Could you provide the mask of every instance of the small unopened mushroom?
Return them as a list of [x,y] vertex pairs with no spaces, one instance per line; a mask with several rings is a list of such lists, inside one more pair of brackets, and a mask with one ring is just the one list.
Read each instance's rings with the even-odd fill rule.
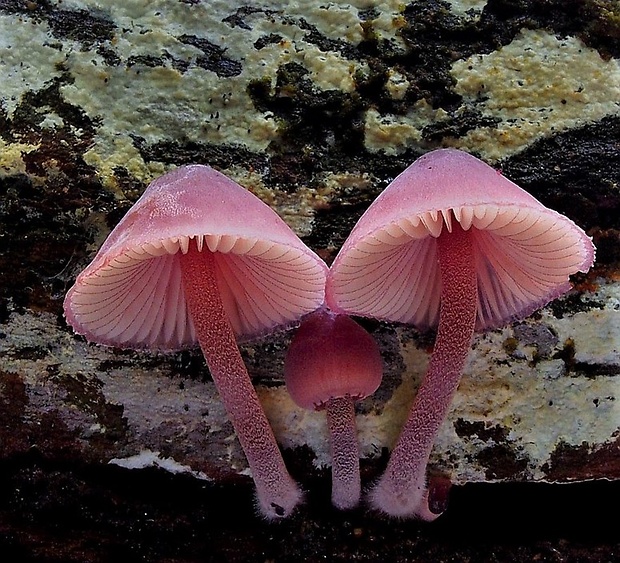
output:
[[117,347],[173,350],[200,345],[216,386],[248,460],[256,486],[260,509],[267,518],[287,517],[301,499],[300,489],[287,472],[274,436],[239,352],[236,339],[259,335],[275,327],[291,324],[323,303],[326,266],[265,203],[227,177],[207,166],[193,165],[179,168],[154,181],[111,233],[93,260],[79,276],[64,300],[65,315],[70,325],[90,341]]
[[293,400],[301,407],[311,410],[326,410],[332,461],[332,504],[341,510],[352,509],[359,503],[361,490],[359,464],[359,449],[355,419],[354,402],[374,393],[382,379],[382,361],[378,347],[371,335],[348,316],[335,314],[325,309],[320,309],[306,317],[297,331],[286,356],[284,371],[287,388]]
[[426,376],[417,394],[385,472],[371,493],[371,504],[388,515],[417,517],[429,520],[437,516],[429,510],[425,478],[426,468],[436,433],[444,420],[463,371],[474,331],[497,327],[529,314],[570,289],[569,274],[588,271],[594,261],[594,248],[590,238],[569,219],[550,209],[486,164],[472,156],[458,150],[444,149],[425,154],[397,177],[365,212],[342,247],[329,272],[326,300],[329,307],[338,312],[412,324],[420,329],[437,328],[437,336]]

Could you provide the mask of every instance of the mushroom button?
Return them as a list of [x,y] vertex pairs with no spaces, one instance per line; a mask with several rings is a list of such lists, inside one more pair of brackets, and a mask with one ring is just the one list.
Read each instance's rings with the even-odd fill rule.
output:
[[71,326],[90,341],[117,347],[175,350],[200,344],[216,386],[248,460],[256,486],[260,509],[267,518],[287,517],[301,499],[300,490],[287,471],[272,431],[238,350],[237,338],[247,338],[293,322],[320,306],[324,299],[326,267],[320,258],[310,251],[274,211],[249,192],[222,174],[207,166],[192,165],[179,168],[154,181],[111,233],[93,260],[79,276],[64,300],[65,315]]
[[486,164],[472,156],[454,149],[442,149],[424,155],[397,177],[365,212],[343,245],[328,274],[326,302],[333,311],[411,324],[421,329],[437,328],[436,341],[426,376],[417,394],[385,472],[371,493],[371,504],[388,515],[409,516],[430,520],[437,516],[428,506],[426,468],[435,436],[445,417],[463,370],[474,331],[497,327],[529,314],[570,289],[569,276],[578,271],[587,272],[594,260],[594,247],[589,237],[569,219],[550,209]]
[[326,410],[332,460],[332,502],[337,508],[345,510],[353,508],[359,503],[360,495],[359,449],[356,431],[354,401],[365,398],[376,390],[382,379],[382,361],[378,347],[371,335],[348,316],[335,314],[325,309],[320,309],[306,317],[297,331],[286,357],[284,369],[287,388],[293,400],[300,406],[307,409]]

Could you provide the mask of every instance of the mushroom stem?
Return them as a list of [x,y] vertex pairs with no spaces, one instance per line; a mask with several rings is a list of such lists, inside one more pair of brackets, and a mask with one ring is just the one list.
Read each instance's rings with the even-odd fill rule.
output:
[[325,403],[325,407],[330,437],[330,444],[332,464],[332,502],[335,507],[342,510],[352,509],[359,504],[361,493],[361,486],[359,466],[359,449],[356,428],[354,405],[352,398],[348,395],[344,397],[334,397]]
[[196,331],[198,340],[217,389],[247,458],[256,487],[258,500],[261,512],[267,519],[287,517],[301,500],[301,491],[286,469],[281,453],[239,351],[234,333],[229,321],[217,288],[214,254],[207,249],[202,252],[198,250],[195,240],[191,240],[188,252],[180,255],[180,260],[185,297]]
[[403,427],[397,443],[392,452],[386,470],[371,492],[370,500],[374,507],[392,516],[413,516],[426,520],[431,520],[438,516],[429,509],[426,487],[426,468],[436,435],[445,418],[461,377],[470,347],[476,319],[477,299],[477,286],[475,264],[471,231],[464,231],[457,221],[452,221],[452,232],[448,232],[445,226],[437,240],[438,256],[441,275],[441,297],[439,326],[432,355],[426,375],[418,391],[406,422]]

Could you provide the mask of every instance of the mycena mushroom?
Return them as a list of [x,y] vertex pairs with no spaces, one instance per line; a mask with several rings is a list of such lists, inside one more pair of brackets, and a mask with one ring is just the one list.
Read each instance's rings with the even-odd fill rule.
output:
[[79,276],[64,300],[65,315],[70,325],[90,341],[117,347],[174,350],[200,344],[216,386],[248,460],[256,486],[260,510],[268,518],[288,516],[301,499],[301,492],[287,471],[274,436],[239,352],[236,339],[258,335],[279,326],[290,324],[322,305],[327,267],[292,231],[274,211],[252,194],[222,174],[207,166],[193,165],[179,168],[154,181],[111,233],[93,260]]
[[324,410],[327,416],[332,462],[332,504],[342,510],[352,509],[359,503],[361,490],[359,463],[359,448],[356,429],[354,402],[370,395],[377,389],[382,379],[383,367],[379,348],[370,334],[347,315],[337,315],[323,308],[305,317],[298,329],[287,353],[284,366],[287,389],[297,405],[310,410]]
[[425,378],[417,394],[384,473],[371,492],[371,503],[381,511],[393,516],[413,516],[429,520],[438,516],[429,510],[425,478],[426,468],[436,433],[443,422],[463,371],[474,331],[497,327],[529,314],[570,289],[569,276],[579,271],[586,272],[594,262],[594,247],[589,237],[569,219],[548,208],[489,166],[472,156],[458,150],[444,149],[425,154],[394,180],[361,217],[335,259],[328,276],[326,301],[333,311],[411,324],[421,329],[437,328],[436,341]]

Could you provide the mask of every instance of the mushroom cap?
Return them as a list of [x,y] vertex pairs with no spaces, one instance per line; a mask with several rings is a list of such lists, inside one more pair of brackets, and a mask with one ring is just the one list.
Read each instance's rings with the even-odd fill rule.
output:
[[285,380],[289,393],[296,404],[309,410],[320,409],[329,399],[349,396],[354,400],[363,398],[373,393],[381,383],[383,368],[381,356],[377,344],[371,335],[357,323],[346,315],[335,314],[323,308],[307,316],[298,329],[287,352],[284,369]]
[[570,289],[569,275],[578,271],[587,272],[594,260],[594,247],[589,237],[569,219],[545,206],[494,169],[473,156],[455,149],[441,149],[426,154],[414,162],[384,190],[361,217],[332,264],[328,276],[326,299],[328,306],[338,312],[412,324],[422,329],[436,327],[438,323],[441,287],[436,240],[444,227],[451,231],[453,222],[457,220],[465,231],[471,230],[476,258],[478,294],[476,330],[500,326],[530,313]]
[[199,249],[214,252],[217,282],[225,310],[235,334],[240,338],[254,336],[280,325],[291,323],[323,304],[327,268],[323,261],[304,244],[272,209],[248,191],[224,175],[205,165],[191,165],[181,167],[153,181],[108,237],[90,264],[80,274],[65,298],[64,307],[66,318],[76,331],[92,341],[117,347],[175,350],[197,344],[196,332],[185,300],[180,265],[180,255],[187,252],[190,241],[194,239]]

